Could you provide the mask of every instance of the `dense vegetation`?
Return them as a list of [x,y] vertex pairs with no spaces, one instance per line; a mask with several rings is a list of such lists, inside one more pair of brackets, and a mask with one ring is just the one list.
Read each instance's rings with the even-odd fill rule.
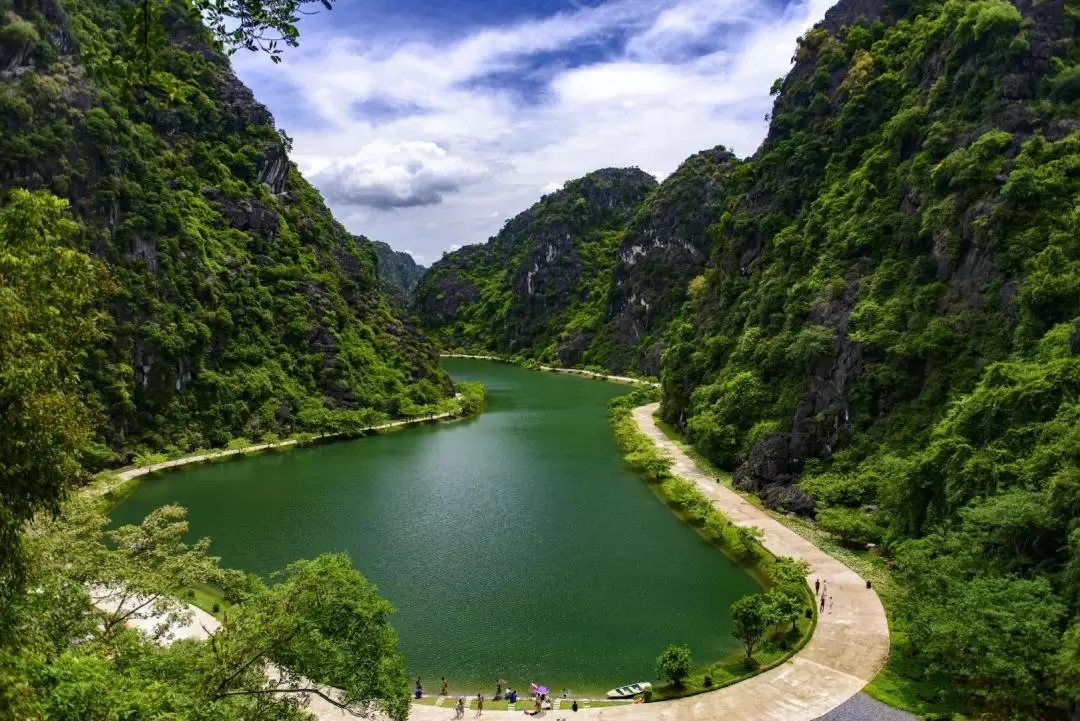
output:
[[[889,673],[905,676],[928,704],[1009,718],[1041,710],[1080,714],[1080,332],[1080,165],[1080,3],[1075,0],[843,0],[797,44],[794,69],[772,87],[776,98],[768,137],[755,155],[742,163],[718,149],[696,156],[645,198],[630,222],[605,244],[606,262],[578,273],[573,288],[588,287],[588,302],[574,308],[576,289],[546,303],[557,309],[524,326],[503,321],[528,304],[532,289],[515,286],[488,246],[467,248],[434,267],[422,285],[441,301],[478,309],[468,318],[416,306],[445,346],[493,350],[555,363],[647,371],[662,351],[663,413],[707,458],[772,507],[815,517],[820,527],[856,548],[873,542],[891,565],[901,596],[890,603],[895,649]],[[526,270],[581,266],[558,248]],[[646,474],[664,471],[643,457]]]
[[752,182],[711,230],[715,242],[711,267],[690,286],[691,301],[672,331],[663,369],[664,411],[715,464],[735,470],[735,482],[775,507],[815,515],[820,525],[852,544],[879,543],[892,560],[902,597],[889,609],[895,630],[892,671],[924,682],[926,700],[1004,718],[1048,709],[1079,711],[1080,561],[1080,228],[1078,222],[1080,135],[1075,126],[1080,104],[1080,4],[1069,0],[843,2],[799,42],[794,70],[778,84],[769,137],[750,162]]
[[[269,440],[279,432],[348,430],[393,415],[412,415],[460,404],[469,413],[483,408],[483,389],[469,384],[458,401],[436,363],[433,346],[398,319],[378,290],[375,248],[344,233],[286,157],[287,139],[231,73],[223,53],[231,46],[275,52],[296,42],[294,22],[305,0],[210,0],[89,3],[76,0],[0,0],[0,457],[0,719],[302,719],[312,696],[354,715],[406,719],[409,699],[389,606],[342,555],[297,562],[266,583],[219,567],[205,540],[189,543],[183,509],[166,506],[141,524],[106,532],[97,489],[71,494],[88,470],[149,450],[172,452],[249,437]],[[221,623],[206,642],[155,643],[185,614],[180,600],[209,584],[225,591],[213,608]],[[153,610],[162,622],[146,636],[126,627],[128,619]],[[194,12],[218,31],[216,41]]]
[[566,365],[594,362],[592,357],[582,357],[581,333],[597,326],[604,313],[610,279],[620,243],[639,204],[656,185],[655,179],[638,169],[604,169],[567,183],[561,190],[544,197],[530,209],[507,221],[502,231],[483,245],[466,246],[434,263],[415,290],[413,308],[423,324],[445,348],[512,354],[543,361],[563,360]]
[[[424,325],[445,348],[513,355],[517,360],[652,376],[658,375],[663,348],[662,333],[685,299],[687,283],[704,269],[711,251],[710,226],[733,202],[736,192],[747,184],[749,175],[743,163],[721,146],[693,155],[659,186],[638,170],[602,170],[570,183],[508,222],[501,233],[483,246],[470,246],[448,254],[433,265],[418,288],[414,308]],[[611,192],[617,195],[615,208],[609,209]]]
[[[433,404],[452,392],[431,344],[398,317],[380,291],[375,248],[347,234],[287,158],[288,139],[276,130],[270,114],[232,74],[227,61],[184,1],[138,4],[73,0],[0,0],[0,202],[12,202],[7,190],[16,187],[45,191],[70,202],[78,247],[104,262],[109,280],[97,301],[110,319],[85,362],[88,407],[102,415],[93,452],[84,462],[98,466],[125,459],[144,449],[177,452],[225,444],[230,438],[326,430],[355,416],[369,419],[400,415],[403,408]],[[151,29],[146,36],[139,14],[146,10]],[[290,5],[289,0],[273,0],[265,7]]]

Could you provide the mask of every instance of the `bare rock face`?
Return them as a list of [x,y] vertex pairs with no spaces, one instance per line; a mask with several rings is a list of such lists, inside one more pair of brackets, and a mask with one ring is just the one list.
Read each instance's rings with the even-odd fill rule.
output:
[[266,143],[259,159],[257,169],[257,176],[258,182],[269,187],[270,191],[276,195],[284,193],[286,189],[290,164],[286,151],[281,143]]
[[229,197],[221,190],[213,188],[203,188],[202,193],[204,197],[217,203],[230,226],[239,230],[253,232],[267,240],[273,240],[278,235],[280,220],[278,214],[256,199],[237,200]]
[[633,218],[641,202],[657,186],[654,178],[638,168],[607,168],[567,183],[564,188],[547,196],[506,223],[502,230],[485,244],[466,247],[447,255],[432,265],[416,288],[413,307],[425,326],[442,335],[444,344],[486,348],[497,351],[533,353],[551,348],[562,362],[578,363],[589,344],[589,333],[573,329],[564,337],[565,316],[575,304],[594,301],[586,284],[610,265],[611,246]]
[[742,162],[722,145],[691,156],[667,179],[661,184],[636,217],[619,248],[618,258],[612,274],[612,287],[608,298],[605,322],[611,325],[615,342],[605,364],[617,372],[633,369],[651,375],[658,375],[663,346],[658,336],[685,300],[689,282],[705,269],[713,245],[706,231],[721,215],[720,201],[728,189],[729,176]]

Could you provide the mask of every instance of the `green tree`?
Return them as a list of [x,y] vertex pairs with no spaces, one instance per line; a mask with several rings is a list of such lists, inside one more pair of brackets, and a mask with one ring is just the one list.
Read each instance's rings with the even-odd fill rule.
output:
[[681,687],[685,678],[689,675],[692,663],[691,652],[688,646],[671,644],[666,647],[656,660],[656,672],[658,676],[668,681],[676,687]]
[[768,592],[768,596],[773,608],[773,614],[778,625],[778,630],[782,630],[784,624],[790,623],[792,631],[796,623],[803,613],[803,605],[798,596],[786,590],[773,589]]
[[[924,678],[941,684],[962,701],[1006,715],[1038,704],[1040,692],[1059,671],[1055,658],[1062,646],[1060,629],[1066,608],[1045,578],[1025,579],[1001,575],[980,575],[972,577],[945,537],[907,543],[898,555],[899,578],[908,595],[899,611],[908,638],[902,653]],[[984,563],[977,555],[970,563],[979,567]]]
[[776,616],[771,599],[765,594],[759,593],[746,596],[735,601],[731,606],[730,611],[733,623],[732,634],[743,644],[748,662],[752,660],[754,650],[766,639],[768,632],[776,623]]
[[[294,563],[276,576],[278,583],[268,588],[257,583],[245,592],[239,604],[226,610],[223,626],[212,638],[213,664],[208,673],[205,690],[208,700],[240,697],[263,698],[275,695],[280,703],[287,703],[295,692],[314,693],[340,708],[363,714],[380,713],[395,721],[407,719],[409,703],[403,658],[397,648],[397,636],[388,621],[394,609],[353,566],[345,553]],[[266,663],[275,664],[275,683],[268,685],[262,672]],[[312,680],[332,685],[337,691],[329,691]]]
[[47,193],[14,190],[0,213],[0,425],[3,435],[0,451],[0,628],[2,631],[3,609],[19,586],[20,572],[18,532],[24,522],[39,510],[57,511],[67,488],[82,472],[78,453],[89,443],[97,409],[87,403],[81,389],[81,372],[91,344],[102,335],[103,315],[93,306],[102,287],[108,285],[102,266],[73,245],[79,228],[71,219],[67,203]]
[[[19,597],[15,613],[19,644],[0,647],[0,709],[6,704],[22,709],[15,717],[73,719],[118,717],[137,709],[141,718],[172,714],[191,718],[203,713],[228,721],[242,718],[303,719],[304,694],[316,695],[354,715],[379,715],[400,721],[407,717],[408,704],[404,665],[389,618],[392,608],[341,554],[291,564],[269,588],[254,575],[220,571],[203,543],[184,544],[183,508],[167,507],[152,514],[140,525],[104,532],[105,519],[94,505],[81,498],[67,505],[62,517],[37,517],[27,534],[28,573],[36,591]],[[175,599],[184,584],[209,576],[225,587],[231,604],[206,642],[175,642],[164,648],[153,642],[167,624],[185,618],[186,608]],[[148,639],[124,626],[136,612],[160,620]],[[171,599],[158,591],[166,587],[175,595]]]

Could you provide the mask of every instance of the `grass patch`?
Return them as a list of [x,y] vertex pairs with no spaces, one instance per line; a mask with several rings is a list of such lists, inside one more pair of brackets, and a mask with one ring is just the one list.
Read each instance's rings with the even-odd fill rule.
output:
[[207,584],[196,584],[185,589],[182,595],[183,600],[209,613],[220,621],[223,617],[224,613],[231,605],[225,598],[222,590]]
[[[669,685],[654,686],[652,701],[667,700],[700,694],[726,687],[747,679],[784,663],[808,642],[816,625],[816,617],[811,619],[799,619],[795,629],[776,634],[759,650],[755,651],[754,658],[757,665],[752,668],[747,666],[745,653],[739,651],[711,664],[693,671],[680,688]],[[712,680],[710,686],[705,683],[706,677]]]

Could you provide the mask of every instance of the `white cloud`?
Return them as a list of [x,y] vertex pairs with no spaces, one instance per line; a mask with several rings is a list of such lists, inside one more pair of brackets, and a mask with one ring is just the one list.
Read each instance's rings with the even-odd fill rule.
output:
[[347,205],[368,206],[379,209],[402,208],[442,203],[444,193],[455,192],[483,177],[485,170],[482,166],[449,154],[440,146],[432,142],[410,141],[394,143],[378,140],[365,145],[354,154],[331,160],[311,175],[311,180],[322,189],[330,201]]
[[[351,230],[435,258],[449,248],[483,241],[511,217],[570,179],[602,167],[637,165],[663,177],[694,152],[722,143],[741,155],[751,155],[765,134],[771,82],[788,70],[797,36],[822,17],[834,0],[792,0],[780,11],[772,0],[610,0],[599,5],[506,26],[481,28],[457,39],[440,41],[371,30],[371,37],[303,34],[301,48],[289,51],[277,68],[240,59],[240,75],[260,93],[263,85],[276,91],[268,103],[294,139],[294,158]],[[540,50],[569,58],[581,44],[615,36],[626,37],[624,53],[583,65],[549,63],[537,70],[522,59]],[[517,87],[479,80],[505,73],[535,73],[538,81]],[[396,116],[366,117],[356,106],[370,101],[375,106],[407,109]],[[684,56],[687,49],[704,43],[711,51]]]

